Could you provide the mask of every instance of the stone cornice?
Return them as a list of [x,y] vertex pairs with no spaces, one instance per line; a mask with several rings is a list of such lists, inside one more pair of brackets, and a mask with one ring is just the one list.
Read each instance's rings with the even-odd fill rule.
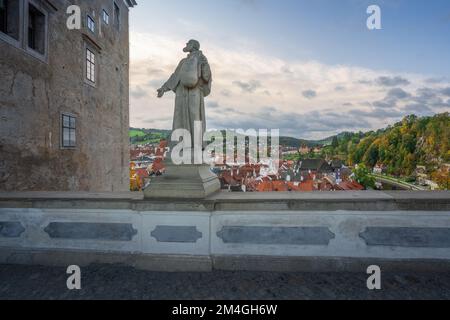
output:
[[62,192],[36,192],[0,193],[0,207],[52,208],[56,205],[63,208],[76,206],[80,208],[93,209],[108,209],[113,208],[128,209],[140,211],[154,210],[163,211],[197,211],[201,212],[224,211],[335,211],[343,210],[358,211],[393,211],[397,210],[412,211],[428,210],[437,211],[450,211],[450,192],[446,191],[440,192],[387,192],[366,191],[362,192],[328,192],[306,193],[236,193],[220,192],[204,200],[167,199],[145,200],[142,193],[84,193]]

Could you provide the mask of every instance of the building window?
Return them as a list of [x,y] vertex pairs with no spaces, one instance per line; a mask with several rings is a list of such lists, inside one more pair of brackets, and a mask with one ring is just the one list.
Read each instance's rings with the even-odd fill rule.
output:
[[46,54],[45,53],[46,39],[46,17],[44,13],[39,10],[33,5],[29,2],[28,15],[28,47],[42,55]]
[[114,26],[119,32],[120,28],[120,10],[119,6],[115,3],[114,4]]
[[63,114],[62,117],[62,147],[65,148],[75,148],[76,146],[76,119],[74,116],[70,115]]
[[87,16],[87,26],[89,30],[93,33],[95,33],[95,21],[93,20],[91,16]]
[[0,0],[0,32],[18,41],[20,32],[20,0]]
[[106,25],[109,25],[109,15],[106,10],[103,10],[102,14],[103,20]]
[[90,82],[95,83],[95,55],[90,49],[86,49],[86,77]]
[[38,59],[47,62],[48,52],[47,53],[48,33],[48,12],[42,1],[32,0],[0,0],[0,39],[24,51]]

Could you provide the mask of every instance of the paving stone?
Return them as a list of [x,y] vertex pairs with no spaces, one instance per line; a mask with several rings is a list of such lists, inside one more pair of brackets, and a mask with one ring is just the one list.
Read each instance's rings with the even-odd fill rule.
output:
[[67,274],[65,268],[7,265],[0,265],[0,299],[58,299],[62,300],[71,299],[81,300],[98,299],[106,299],[121,300],[126,299],[149,300],[185,299],[194,300],[257,300],[300,300],[323,299],[329,300],[368,299],[378,300],[385,299],[450,299],[450,273],[382,273],[382,291],[369,291],[366,287],[367,274],[353,273],[285,273],[263,272],[222,272],[218,271],[210,273],[160,273],[136,270],[129,267],[110,265],[95,265],[82,269],[82,291],[69,291],[66,287]]

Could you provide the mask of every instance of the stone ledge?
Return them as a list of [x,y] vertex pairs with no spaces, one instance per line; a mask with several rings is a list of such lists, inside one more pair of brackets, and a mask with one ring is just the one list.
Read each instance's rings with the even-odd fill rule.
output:
[[422,210],[443,211],[450,211],[450,191],[436,192],[388,192],[367,191],[363,192],[328,192],[306,193],[238,193],[220,192],[203,200],[169,199],[145,200],[142,193],[86,193],[42,192],[10,193],[0,193],[0,208],[55,208],[62,209],[66,208],[89,209],[118,209],[140,211],[198,211],[202,212],[239,210],[240,211],[336,211],[341,210],[364,211],[393,211],[397,210],[416,211]]
[[81,267],[86,267],[93,264],[112,264],[133,267],[137,269],[158,272],[208,272],[212,271],[212,259],[208,256],[161,255],[132,254],[114,253],[85,251],[65,250],[37,250],[0,248],[0,264],[36,265],[60,267],[67,267],[71,265],[77,265]]
[[147,271],[160,272],[201,272],[224,271],[283,272],[304,272],[308,273],[327,272],[343,272],[366,273],[368,267],[372,265],[380,266],[383,272],[449,273],[450,267],[450,262],[443,260],[405,259],[354,258],[306,257],[233,256],[195,256],[126,254],[99,252],[90,252],[59,250],[33,250],[0,248],[0,264],[15,265],[35,265],[61,267],[67,267],[71,265],[77,265],[81,267],[85,267],[96,264],[107,264],[121,265]]
[[106,193],[84,192],[0,192],[0,201],[11,200],[30,200],[28,201],[37,200],[88,200],[103,201],[101,200],[115,201],[126,200],[124,201],[133,200],[141,200],[144,198],[142,193],[138,192],[126,192]]

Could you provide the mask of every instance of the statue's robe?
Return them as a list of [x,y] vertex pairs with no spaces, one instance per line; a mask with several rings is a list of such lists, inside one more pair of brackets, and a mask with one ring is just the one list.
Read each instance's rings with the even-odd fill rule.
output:
[[[200,121],[202,124],[202,135],[206,130],[206,123],[204,97],[208,96],[211,92],[212,76],[211,69],[207,60],[201,51],[197,51],[190,54],[180,62],[177,68],[168,81],[164,84],[163,88],[168,91],[172,90],[176,94],[173,126],[173,130],[182,129],[188,130],[191,134],[192,143],[194,140],[194,128],[195,121]],[[199,80],[197,85],[193,88],[188,88],[182,85],[180,81],[180,71],[185,62],[193,57],[197,57],[198,61],[198,74]],[[202,136],[200,140],[204,140]]]

